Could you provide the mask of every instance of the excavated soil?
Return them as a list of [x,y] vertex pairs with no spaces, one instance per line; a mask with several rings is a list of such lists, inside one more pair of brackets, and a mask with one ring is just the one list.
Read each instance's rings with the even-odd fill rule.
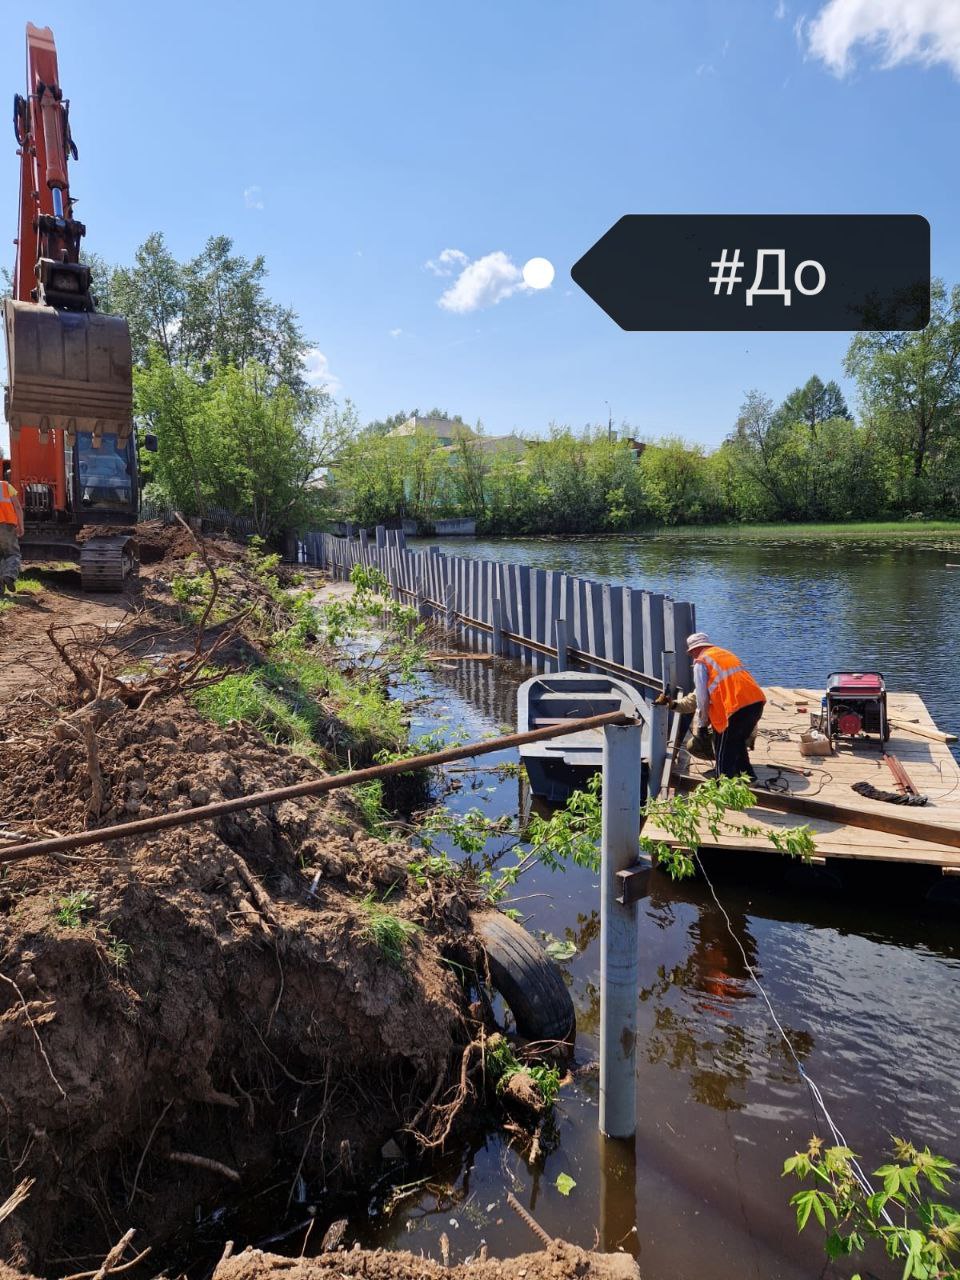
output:
[[[185,559],[197,553],[197,542],[193,535],[179,523],[168,524],[160,519],[140,521],[135,530],[140,560],[143,565],[167,561],[171,562]],[[240,559],[244,552],[244,547],[225,535],[204,535],[204,544],[208,554],[214,561],[228,561]]]
[[356,1252],[305,1259],[292,1259],[249,1250],[220,1262],[211,1280],[301,1280],[448,1280],[572,1280],[575,1276],[588,1280],[637,1280],[639,1273],[634,1260],[626,1254],[601,1254],[589,1252],[557,1240],[542,1252],[501,1260],[476,1261],[450,1267],[404,1252],[382,1251]]
[[[377,1163],[381,1144],[410,1124],[435,1083],[444,1079],[468,1035],[464,995],[446,958],[473,965],[477,959],[465,901],[409,891],[403,851],[368,837],[345,798],[307,798],[91,850],[94,856],[66,864],[37,859],[9,864],[0,885],[0,1185],[6,1195],[22,1178],[36,1179],[28,1200],[0,1225],[0,1256],[35,1274],[61,1274],[83,1266],[58,1266],[52,1259],[101,1257],[125,1228],[136,1227],[139,1246],[159,1243],[204,1207],[271,1179],[332,1189],[354,1185]],[[237,725],[222,730],[204,722],[183,702],[117,714],[99,731],[106,823],[301,781],[315,768]],[[37,721],[5,744],[0,779],[4,833],[44,834],[83,829],[91,786],[84,743],[45,731]],[[388,895],[392,910],[420,926],[400,968],[393,966],[373,938],[363,897]]]
[[[370,837],[346,791],[241,811],[186,827],[92,847],[80,855],[0,863],[0,1280],[93,1274],[127,1230],[136,1230],[122,1269],[135,1280],[159,1274],[209,1276],[215,1224],[229,1204],[272,1204],[299,1216],[308,1202],[316,1206],[316,1238],[323,1239],[344,1202],[385,1177],[383,1147],[416,1158],[423,1142],[445,1131],[464,1098],[461,1079],[482,1010],[469,1005],[459,975],[483,970],[483,957],[470,925],[471,893],[460,880],[418,886],[406,873],[409,849]],[[9,695],[0,706],[0,845],[133,820],[319,777],[318,767],[239,724],[214,727],[178,695],[158,697],[138,712],[114,699],[97,733],[98,768],[76,726],[76,691],[45,631],[51,620],[76,628],[119,628],[132,602],[51,591],[0,621]],[[213,1280],[241,1280],[285,1271],[291,1280],[476,1276],[482,1280],[636,1276],[630,1259],[585,1253],[559,1242],[540,1254],[447,1269],[404,1253],[356,1251],[294,1261],[248,1250],[220,1262]],[[415,927],[399,962],[376,939],[370,907],[383,906]],[[194,553],[193,540],[183,531],[163,558]],[[4,1218],[3,1199],[25,1183],[28,1196]],[[142,598],[135,625],[148,626],[152,602]],[[149,1255],[131,1270],[128,1260],[145,1248]]]

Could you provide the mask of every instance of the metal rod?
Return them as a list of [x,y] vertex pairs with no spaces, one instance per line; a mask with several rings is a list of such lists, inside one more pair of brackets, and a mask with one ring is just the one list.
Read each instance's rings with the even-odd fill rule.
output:
[[640,783],[642,730],[640,724],[608,726],[604,729],[602,806],[600,1033],[600,1083],[599,1128],[604,1135],[617,1138],[630,1138],[636,1130],[636,1066],[635,1061],[638,949],[636,906],[619,902],[620,886],[618,873],[636,863],[641,817]]
[[[134,837],[152,834],[158,831],[191,824],[250,808],[260,807],[303,796],[323,794],[336,789],[463,759],[592,728],[633,723],[632,718],[622,711],[615,711],[524,732],[507,735],[477,743],[461,745],[415,757],[406,758],[366,768],[216,802],[188,810],[176,811],[134,821],[25,844],[0,845],[0,863]],[[639,758],[636,781],[639,786]]]

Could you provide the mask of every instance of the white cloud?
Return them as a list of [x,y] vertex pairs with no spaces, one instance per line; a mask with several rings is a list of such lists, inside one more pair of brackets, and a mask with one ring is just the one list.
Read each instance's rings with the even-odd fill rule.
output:
[[824,61],[837,75],[845,75],[852,67],[852,51],[858,43],[871,47],[879,53],[881,66],[887,69],[910,61],[925,66],[945,63],[960,78],[960,4],[955,0],[829,0],[808,27],[810,53]]
[[523,281],[521,268],[516,265],[504,251],[494,251],[472,262],[467,259],[456,280],[445,291],[438,300],[438,305],[445,310],[461,314],[492,306],[518,292],[530,292]]
[[395,339],[402,335],[404,331],[400,328],[394,328],[389,330],[389,336]]
[[252,185],[244,189],[243,195],[245,207],[254,210],[264,210],[264,205],[262,194],[262,188],[257,185]]
[[437,276],[451,276],[471,261],[467,254],[457,249],[447,248],[442,251],[436,259],[429,260],[424,266]]
[[775,18],[778,20],[784,20],[788,13],[788,9],[785,0],[778,0],[774,14]]
[[306,380],[311,386],[322,387],[332,394],[341,389],[341,381],[330,371],[328,359],[324,353],[315,347],[307,350],[304,357],[304,372]]

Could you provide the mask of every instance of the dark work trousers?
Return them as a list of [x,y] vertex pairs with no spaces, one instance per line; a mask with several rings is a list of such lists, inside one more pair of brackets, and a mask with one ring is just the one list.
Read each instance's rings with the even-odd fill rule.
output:
[[747,751],[746,743],[761,718],[765,703],[757,702],[741,708],[730,716],[727,727],[723,733],[718,735],[717,750],[717,772],[719,776],[735,777],[744,774],[753,779],[755,775]]

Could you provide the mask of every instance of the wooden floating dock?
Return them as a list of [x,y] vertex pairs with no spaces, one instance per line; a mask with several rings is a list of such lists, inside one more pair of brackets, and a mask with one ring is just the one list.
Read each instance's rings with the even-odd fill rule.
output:
[[[767,703],[751,758],[759,778],[794,797],[854,809],[862,814],[960,830],[960,767],[948,744],[951,736],[938,730],[919,694],[887,692],[891,734],[884,750],[899,760],[919,792],[929,798],[926,806],[910,807],[862,797],[851,785],[864,781],[885,792],[897,791],[894,775],[884,761],[877,737],[861,738],[854,748],[845,743],[827,757],[801,755],[800,733],[810,727],[810,713],[819,711],[823,690],[770,687],[765,688]],[[735,826],[789,827],[807,823],[814,833],[818,859],[851,859],[922,866],[960,877],[960,848],[933,841],[756,807],[746,814],[728,813],[728,821]],[[775,852],[766,839],[728,830],[716,841],[705,831],[702,848],[746,852]],[[698,778],[709,770],[709,764],[695,759],[685,768]],[[643,834],[671,844],[665,833],[648,823]]]

